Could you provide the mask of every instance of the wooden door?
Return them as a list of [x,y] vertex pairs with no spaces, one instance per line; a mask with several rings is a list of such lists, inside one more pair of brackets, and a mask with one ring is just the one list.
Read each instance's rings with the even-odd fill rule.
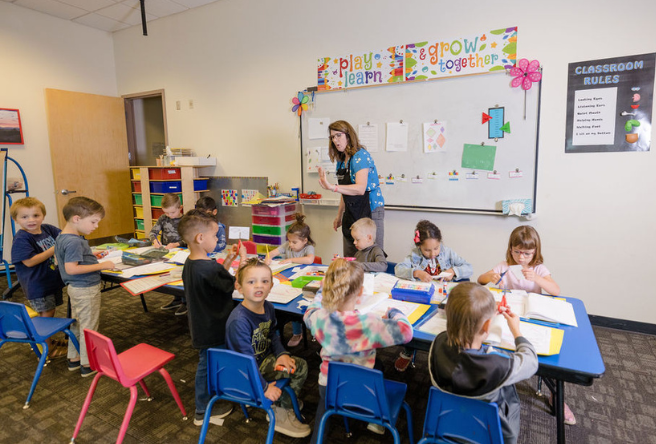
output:
[[[88,197],[100,202],[104,207],[107,214],[97,229],[87,238],[98,238],[133,232],[134,227],[124,104],[122,98],[50,89],[46,89],[46,104],[50,145],[59,221],[61,228],[66,224],[62,214],[62,208],[70,198],[78,196]],[[62,194],[62,190],[68,190],[69,194]]]

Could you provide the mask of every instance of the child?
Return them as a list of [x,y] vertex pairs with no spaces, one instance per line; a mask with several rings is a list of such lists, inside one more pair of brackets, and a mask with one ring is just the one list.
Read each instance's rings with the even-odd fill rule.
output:
[[218,213],[215,200],[209,196],[202,196],[196,203],[195,208],[213,216],[217,220],[218,228],[217,235],[218,241],[212,253],[216,253],[221,252],[225,249],[227,244],[226,239],[225,225],[218,221],[217,213]]
[[[46,212],[44,204],[36,198],[26,197],[13,203],[10,209],[10,214],[12,218],[20,227],[13,239],[11,254],[17,277],[25,295],[33,309],[42,317],[54,317],[56,308],[63,304],[62,290],[64,285],[54,259],[54,252],[55,240],[62,230],[54,226],[43,223]],[[49,337],[47,341],[50,358],[61,356],[66,352],[63,347],[55,347]]]
[[[265,396],[272,401],[280,401],[280,406],[274,406],[275,416],[275,431],[297,438],[306,437],[311,433],[310,425],[300,423],[294,414],[290,397],[275,385],[275,381],[267,383],[267,380],[291,377],[290,385],[297,397],[307,377],[307,364],[303,359],[291,356],[286,352],[276,331],[277,324],[273,305],[265,300],[274,284],[271,269],[263,262],[253,257],[240,266],[237,276],[236,289],[243,294],[244,300],[232,311],[226,325],[228,349],[254,356],[258,365]],[[280,366],[285,370],[279,370]]]
[[[271,251],[267,256],[265,262],[267,265],[271,263],[271,258],[279,255],[284,258],[279,263],[313,264],[315,255],[314,250],[315,242],[311,239],[310,227],[304,223],[305,216],[299,213],[294,214],[295,221],[290,227],[287,232],[287,241],[279,247]],[[302,323],[294,320],[292,324],[293,335],[287,344],[288,347],[294,347],[298,346],[302,338]]]
[[478,284],[469,282],[460,284],[451,291],[446,306],[447,330],[436,337],[430,348],[428,363],[432,383],[441,390],[490,402],[497,402],[505,444],[513,444],[517,442],[520,425],[520,401],[514,384],[532,376],[538,370],[538,361],[535,349],[529,341],[521,335],[518,315],[503,307],[500,309],[515,339],[516,351],[512,353],[504,353],[482,344],[487,337],[492,320],[497,312],[497,306],[490,291]]
[[[195,381],[195,398],[196,408],[194,425],[202,426],[206,408],[210,399],[207,382],[207,348],[225,348],[226,323],[233,306],[232,296],[235,279],[222,265],[207,256],[213,252],[217,241],[217,223],[212,216],[200,210],[192,210],[181,218],[178,228],[181,236],[189,247],[190,254],[184,265],[182,277],[184,284],[184,291],[188,305],[188,318],[193,347],[199,350],[199,360]],[[220,402],[214,405],[214,413],[209,421],[214,424],[222,425],[224,417],[231,413],[232,407],[228,402]],[[239,252],[236,244],[233,247],[226,260],[229,265],[239,253],[245,258],[245,247]]]
[[[506,253],[506,260],[498,264],[491,270],[479,276],[478,282],[483,285],[492,283],[506,289],[520,289],[528,292],[541,293],[545,292],[555,296],[560,295],[560,287],[553,279],[550,272],[543,263],[543,257],[541,253],[541,243],[539,235],[532,226],[519,226],[513,230],[510,236]],[[570,425],[576,425],[576,418],[568,405],[564,403],[564,423]],[[508,268],[512,265],[521,265],[524,279],[518,279]]]
[[[483,285],[491,282],[506,289],[522,289],[528,292],[541,293],[545,292],[555,296],[560,294],[560,289],[558,285],[553,279],[548,269],[544,266],[541,251],[540,237],[535,229],[530,226],[519,226],[513,230],[510,236],[506,253],[506,260],[498,264],[491,270],[479,276],[478,282]],[[518,279],[508,268],[512,265],[521,265],[524,279]]]
[[55,255],[63,281],[67,286],[67,290],[72,312],[71,317],[77,320],[71,327],[71,331],[75,334],[79,341],[80,351],[79,355],[71,341],[68,347],[68,370],[73,371],[81,367],[81,377],[87,377],[97,372],[89,368],[89,363],[84,335],[84,329],[98,330],[101,298],[100,289],[101,276],[99,271],[114,268],[113,262],[109,261],[100,262],[92,252],[87,241],[83,236],[91,233],[98,227],[98,223],[105,217],[105,211],[101,204],[87,197],[76,197],[69,200],[63,209],[63,214],[67,224],[56,239],[55,248]]
[[[397,309],[390,309],[383,318],[373,313],[361,314],[356,311],[355,306],[363,292],[364,271],[360,263],[339,258],[331,263],[326,274],[322,292],[319,292],[305,312],[304,321],[322,347],[320,354],[322,361],[319,377],[319,386],[320,398],[315,419],[315,432],[312,437],[312,443],[316,442],[319,425],[325,410],[325,400],[329,361],[335,361],[352,363],[373,368],[375,363],[376,349],[408,342],[413,338],[413,329],[407,318]],[[384,428],[375,424],[370,424],[368,428],[377,433],[384,433]]]
[[387,269],[386,253],[374,243],[376,236],[376,224],[371,218],[362,218],[351,225],[351,234],[354,240],[354,244],[358,251],[355,253],[355,261],[362,263],[365,272],[385,272]]
[[[154,247],[158,248],[162,247],[170,249],[186,245],[178,232],[178,225],[183,213],[179,196],[178,194],[168,193],[163,196],[161,205],[164,214],[159,217],[156,223],[152,228],[149,234],[150,239]],[[187,308],[184,298],[175,296],[168,304],[161,307],[162,310],[168,310],[177,309],[175,315],[182,316],[187,314]],[[161,243],[157,238],[161,231]]]
[[[472,276],[473,270],[471,265],[449,248],[442,244],[442,237],[439,228],[429,220],[420,220],[416,227],[414,239],[415,247],[403,262],[397,264],[395,268],[395,275],[401,279],[419,280],[426,282],[431,282],[433,278],[443,272],[449,273],[443,280],[450,281],[455,278],[459,280],[467,279]],[[395,368],[401,372],[406,370],[415,351],[406,347],[395,362]]]

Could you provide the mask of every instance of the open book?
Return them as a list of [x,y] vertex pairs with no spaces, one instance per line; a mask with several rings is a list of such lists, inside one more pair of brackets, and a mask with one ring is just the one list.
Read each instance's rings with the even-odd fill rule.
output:
[[[512,290],[506,293],[506,301],[511,310],[516,313],[521,317],[555,323],[570,325],[576,327],[578,326],[574,310],[572,304],[566,301],[552,297],[538,294]],[[491,288],[495,301],[500,302],[502,298],[502,292]]]
[[[564,331],[559,329],[525,322],[520,322],[520,329],[522,334],[534,347],[538,355],[550,355],[559,354],[563,341]],[[510,350],[515,350],[515,341],[505,319],[502,315],[496,315],[490,328],[489,334],[485,342],[494,346]]]

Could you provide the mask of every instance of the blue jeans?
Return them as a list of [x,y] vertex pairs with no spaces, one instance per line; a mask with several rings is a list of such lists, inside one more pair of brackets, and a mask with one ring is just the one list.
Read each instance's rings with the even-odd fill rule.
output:
[[[207,406],[211,398],[208,388],[207,365],[207,348],[199,350],[199,360],[195,380],[195,395],[196,415],[204,415]],[[218,346],[212,348],[226,349],[225,344]]]

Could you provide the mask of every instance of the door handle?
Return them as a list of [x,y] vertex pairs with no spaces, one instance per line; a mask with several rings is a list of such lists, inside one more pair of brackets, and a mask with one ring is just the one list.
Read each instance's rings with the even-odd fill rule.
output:
[[65,195],[76,193],[76,191],[75,190],[71,190],[63,189],[62,191],[61,189],[61,194],[67,196]]

